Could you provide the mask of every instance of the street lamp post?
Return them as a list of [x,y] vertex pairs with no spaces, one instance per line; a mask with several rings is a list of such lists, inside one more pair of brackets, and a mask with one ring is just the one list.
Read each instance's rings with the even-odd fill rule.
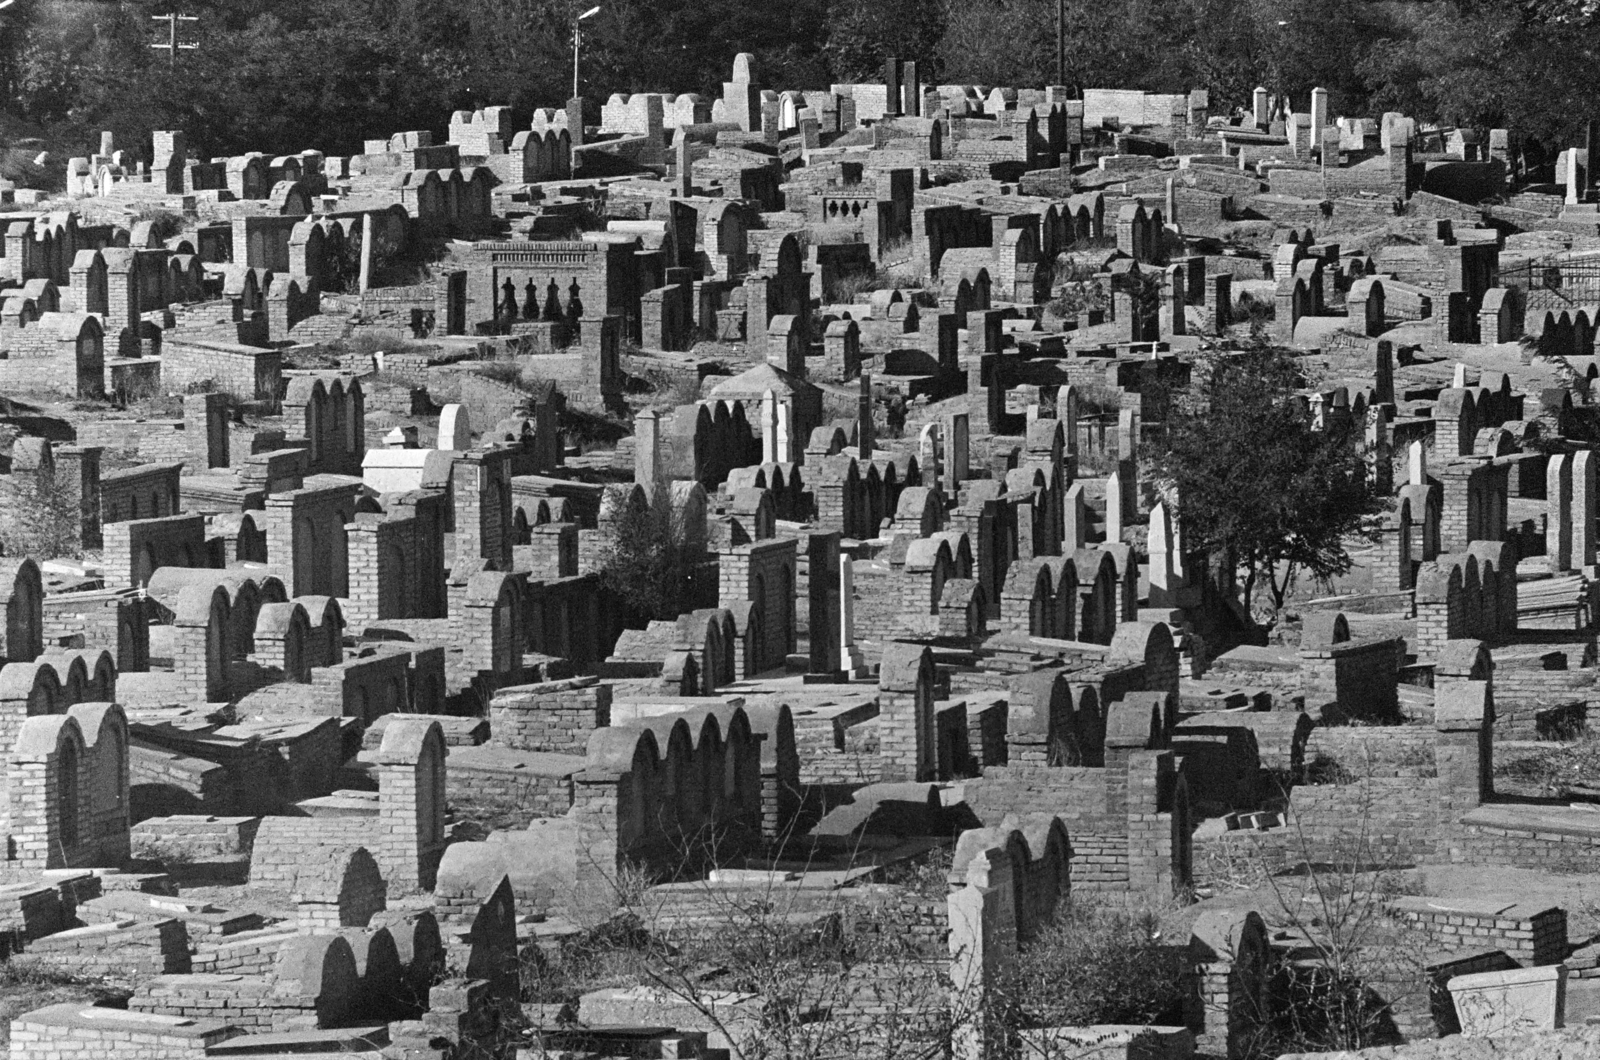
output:
[[573,39],[573,90],[571,98],[575,99],[579,98],[579,52],[581,37],[581,22],[595,15],[602,9],[597,5],[578,15],[574,22]]

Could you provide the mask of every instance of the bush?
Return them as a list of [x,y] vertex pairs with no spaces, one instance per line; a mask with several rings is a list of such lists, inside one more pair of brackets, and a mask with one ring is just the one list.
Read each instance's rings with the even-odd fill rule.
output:
[[522,368],[517,362],[508,360],[485,361],[475,369],[478,374],[498,382],[511,386],[524,389]]
[[177,235],[182,231],[183,219],[180,215],[158,207],[147,207],[135,214],[131,220],[135,223],[146,221],[152,223],[152,234],[156,240],[163,242]]
[[1105,1024],[1178,1024],[1183,1022],[1185,949],[1162,944],[1156,915],[1150,911],[1106,907],[1080,901],[1069,901],[1059,907],[1051,923],[1020,951],[1013,991],[1016,1006],[1023,1025],[1047,1027]]
[[83,553],[81,536],[84,513],[83,499],[69,485],[51,475],[12,475],[0,499],[0,553],[9,556],[30,556],[38,560],[80,557]]
[[628,609],[633,620],[671,620],[693,607],[692,577],[702,553],[698,543],[689,541],[688,526],[676,515],[664,494],[654,499],[650,506],[636,509],[624,504],[612,524],[613,537],[600,567],[601,583]]
[[674,407],[697,402],[700,398],[700,379],[692,372],[651,366],[644,369],[640,375],[634,376],[643,390],[655,399],[655,403]]
[[846,304],[855,303],[860,295],[887,288],[891,286],[884,275],[870,272],[852,272],[830,279],[825,292],[825,300],[831,304]]

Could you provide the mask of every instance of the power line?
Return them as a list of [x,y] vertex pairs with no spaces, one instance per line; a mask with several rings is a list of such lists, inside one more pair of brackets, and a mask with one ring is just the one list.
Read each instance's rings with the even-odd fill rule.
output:
[[168,51],[170,64],[175,65],[178,50],[195,50],[199,48],[199,43],[180,43],[178,36],[178,27],[180,22],[199,22],[199,16],[185,16],[175,12],[167,15],[151,16],[153,21],[169,23],[169,40],[165,43],[154,43],[149,46],[154,49]]

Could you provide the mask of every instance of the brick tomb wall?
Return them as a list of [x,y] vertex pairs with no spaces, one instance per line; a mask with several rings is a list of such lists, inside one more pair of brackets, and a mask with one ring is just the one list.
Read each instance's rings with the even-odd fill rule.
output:
[[235,1036],[239,1031],[215,1023],[191,1024],[141,1018],[138,1013],[114,1013],[110,1010],[97,1010],[107,1018],[91,1021],[78,1015],[87,1003],[52,1006],[31,1012],[12,1021],[10,1037],[10,1060],[128,1060],[205,1060],[208,1046]]
[[1492,948],[1502,950],[1525,966],[1557,964],[1566,957],[1568,940],[1566,913],[1560,908],[1534,904],[1514,904],[1495,901],[1456,901],[1445,899],[1406,897],[1398,900],[1393,907],[1401,917],[1426,934],[1432,942],[1447,950]]
[[1303,650],[1299,653],[1307,710],[1313,710],[1325,704],[1337,702],[1341,715],[1348,717],[1373,718],[1393,717],[1399,711],[1395,679],[1398,657],[1404,649],[1403,641],[1382,639],[1358,642],[1343,642],[1312,651]]
[[191,966],[184,922],[168,918],[148,923],[126,922],[92,925],[67,930],[30,943],[26,951],[31,962],[51,971],[75,977],[93,978],[153,975],[188,972]]
[[1296,826],[1284,832],[1297,832],[1305,847],[1299,855],[1314,860],[1336,861],[1356,856],[1369,860],[1414,863],[1441,853],[1440,791],[1438,779],[1404,775],[1372,778],[1344,784],[1301,785],[1293,790],[1290,803]]
[[212,944],[199,946],[192,958],[192,970],[196,973],[237,974],[258,976],[271,974],[284,944],[294,939],[300,933],[293,927],[275,926],[253,931],[243,932],[218,939]]
[[192,345],[170,340],[163,348],[161,358],[162,383],[170,390],[181,390],[191,385],[211,381],[218,389],[250,398],[274,398],[278,379],[281,375],[282,356],[279,350],[217,345]]
[[122,471],[106,473],[102,476],[100,488],[100,510],[103,524],[134,519],[147,519],[177,514],[179,477],[182,464],[147,464]]
[[[501,767],[466,763],[452,758],[447,778],[447,800],[452,805],[493,803],[515,808],[517,821],[510,827],[524,827],[533,819],[565,816],[574,803],[572,773],[539,774],[509,766]],[[581,760],[574,759],[574,771],[581,768]]]
[[81,636],[85,647],[111,651],[119,672],[147,669],[148,663],[148,624],[140,599],[125,591],[103,590],[75,593],[53,593],[46,596],[43,603],[44,636],[47,643],[60,643],[67,638]]
[[1451,860],[1471,865],[1502,865],[1537,868],[1543,871],[1564,873],[1600,871],[1600,831],[1512,814],[1493,806],[1484,806],[1463,817],[1458,844],[1451,851]]
[[610,725],[612,689],[595,678],[588,677],[507,688],[499,691],[491,702],[492,731],[496,742],[515,749],[568,754],[585,754],[592,731]]
[[1129,887],[1129,826],[1126,817],[1106,813],[1108,769],[1070,766],[1044,768],[1008,766],[988,768],[980,779],[965,781],[966,803],[983,822],[997,823],[1008,814],[1044,813],[1058,815],[1066,825],[1072,850],[1070,877],[1073,889],[1122,891]]
[[1542,738],[1559,738],[1584,727],[1596,694],[1594,671],[1590,669],[1548,670],[1503,665],[1497,659],[1494,676],[1495,732],[1498,738],[1523,740]]
[[[1396,778],[1432,778],[1437,775],[1434,754],[1436,734],[1431,727],[1411,726],[1318,727],[1307,736],[1304,758],[1314,780],[1329,780],[1334,776]],[[1319,769],[1330,775],[1318,777]]]
[[132,827],[131,836],[135,856],[157,858],[177,853],[194,860],[250,854],[260,821],[260,817],[223,817],[207,815],[175,815],[145,819]]
[[189,440],[183,420],[128,420],[103,419],[78,425],[76,444],[102,446],[108,451],[132,454],[145,462],[176,462],[191,459]]

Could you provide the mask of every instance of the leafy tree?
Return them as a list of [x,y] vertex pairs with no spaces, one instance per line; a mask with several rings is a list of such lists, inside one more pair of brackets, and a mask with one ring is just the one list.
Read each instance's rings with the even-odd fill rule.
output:
[[1406,9],[1399,34],[1375,45],[1361,62],[1360,71],[1375,87],[1374,109],[1393,109],[1474,128],[1510,127],[1550,149],[1581,140],[1583,121],[1600,107],[1600,87],[1592,73],[1600,59],[1600,40],[1591,17],[1581,16],[1581,5],[1552,4],[1528,5],[1502,0],[1414,5]]
[[83,554],[81,531],[85,512],[82,498],[66,479],[46,472],[35,475],[12,475],[0,492],[0,553],[9,556],[30,556],[38,560],[79,557]]
[[941,76],[938,47],[946,28],[946,10],[943,4],[911,0],[842,0],[829,9],[830,26],[823,49],[835,76],[845,80],[871,81],[881,77],[884,61],[893,58],[917,61],[920,80],[926,85],[937,83]]
[[693,541],[687,525],[663,494],[650,505],[638,507],[620,503],[612,525],[613,535],[600,566],[601,583],[630,611],[630,619],[636,622],[674,619],[693,607],[693,580],[698,563],[703,559],[703,542]]
[[1357,425],[1317,430],[1297,390],[1305,383],[1295,358],[1286,350],[1261,343],[1236,353],[1214,355],[1197,366],[1198,383],[1174,400],[1166,429],[1165,449],[1154,458],[1156,480],[1176,487],[1186,549],[1231,557],[1245,574],[1244,593],[1247,608],[1260,579],[1269,585],[1274,605],[1279,608],[1299,572],[1325,579],[1348,572],[1352,565],[1346,541],[1368,530],[1369,518],[1380,510],[1384,501],[1370,485]]

